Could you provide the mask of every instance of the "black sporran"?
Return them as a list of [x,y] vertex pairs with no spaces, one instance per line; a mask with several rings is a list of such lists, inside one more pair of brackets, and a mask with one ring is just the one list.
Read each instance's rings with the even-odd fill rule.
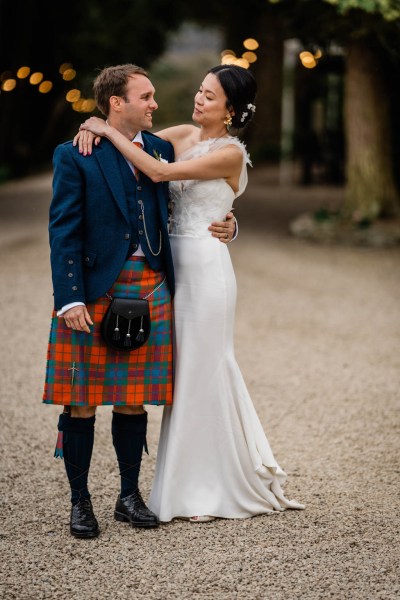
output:
[[134,350],[145,344],[149,337],[151,329],[151,324],[149,303],[147,299],[112,298],[109,306],[103,318],[101,325],[101,333],[104,340],[107,345],[115,350],[130,351]]

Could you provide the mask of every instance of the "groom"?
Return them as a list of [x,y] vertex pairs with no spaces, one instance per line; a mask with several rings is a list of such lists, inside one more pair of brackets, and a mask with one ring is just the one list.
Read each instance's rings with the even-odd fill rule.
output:
[[[166,405],[172,403],[171,297],[174,293],[174,273],[167,229],[168,213],[168,183],[154,183],[124,159],[108,140],[103,139],[90,156],[83,156],[71,142],[59,145],[54,152],[53,196],[50,208],[49,233],[54,301],[54,309],[50,336],[43,403],[65,406],[58,423],[59,434],[55,455],[63,457],[71,491],[70,533],[79,538],[97,537],[99,530],[88,488],[88,476],[93,446],[96,405],[113,404],[112,436],[120,471],[121,487],[114,513],[116,520],[129,522],[136,527],[158,527],[159,521],[142,500],[138,485],[143,448],[146,448],[147,414],[142,405],[146,403]],[[175,159],[172,146],[146,130],[152,128],[152,113],[158,108],[154,96],[155,90],[145,70],[135,65],[128,64],[104,68],[94,81],[94,92],[98,108],[114,127],[153,156],[161,156],[170,162]],[[99,334],[101,319],[106,309],[105,295],[122,276],[132,264],[138,273],[140,283],[139,296],[144,295],[152,281],[167,280],[161,288],[159,308],[152,315],[152,325],[157,333],[143,348],[119,355],[107,349]],[[231,241],[235,228],[234,218],[228,214],[226,222],[212,224],[210,230],[224,242]],[[123,280],[129,295],[130,280]]]

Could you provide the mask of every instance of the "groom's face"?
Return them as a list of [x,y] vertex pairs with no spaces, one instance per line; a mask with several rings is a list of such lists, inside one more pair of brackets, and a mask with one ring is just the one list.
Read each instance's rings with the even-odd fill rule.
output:
[[155,88],[146,76],[140,74],[130,77],[126,88],[126,92],[121,107],[123,121],[133,130],[138,131],[152,128],[152,114],[158,107],[154,98]]

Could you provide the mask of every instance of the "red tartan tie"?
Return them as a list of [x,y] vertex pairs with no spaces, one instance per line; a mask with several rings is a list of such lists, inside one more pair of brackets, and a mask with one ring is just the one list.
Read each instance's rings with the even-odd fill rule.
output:
[[[135,165],[133,165],[134,174],[136,178],[136,180],[139,180],[139,171]],[[138,147],[141,148],[144,146],[139,142],[137,141],[134,141],[133,144]]]

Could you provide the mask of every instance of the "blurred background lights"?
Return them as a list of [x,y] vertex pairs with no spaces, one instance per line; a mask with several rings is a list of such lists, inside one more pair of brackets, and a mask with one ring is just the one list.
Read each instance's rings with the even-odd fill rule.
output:
[[66,100],[71,103],[76,102],[80,99],[81,95],[81,94],[80,90],[76,89],[71,89],[73,90],[69,90],[66,95]]
[[7,91],[5,92],[12,91],[16,86],[16,80],[11,78],[9,79],[4,80],[1,87],[3,91]]
[[236,65],[247,69],[250,66],[248,61],[247,60],[243,58],[238,58],[240,59],[236,59],[234,63]]
[[246,60],[249,63],[253,63],[257,60],[257,56],[254,52],[250,51],[247,51],[242,54],[242,58]]
[[38,85],[43,79],[43,73],[39,72],[35,72],[30,76],[29,81],[32,85]]
[[96,103],[94,99],[85,99],[81,98],[75,102],[73,102],[72,107],[74,111],[78,112],[82,112],[86,113],[94,111],[96,107]]
[[78,99],[78,100],[72,103],[72,107],[74,111],[78,112],[82,112],[83,99]]
[[39,92],[44,94],[50,92],[53,86],[53,84],[51,81],[45,80],[47,81],[43,81],[39,86]]
[[62,74],[69,69],[71,69],[73,65],[70,63],[63,63],[59,68],[59,73]]
[[66,81],[70,81],[74,79],[76,75],[76,71],[73,69],[69,68],[65,70],[62,75],[64,80]]
[[253,38],[246,38],[248,39],[244,40],[243,45],[246,49],[252,51],[256,50],[259,46],[259,43]]
[[304,67],[309,69],[314,68],[317,64],[315,60],[314,55],[307,51],[304,51],[299,54],[300,61]]
[[221,62],[221,64],[234,64],[237,59],[236,60],[236,56],[227,54],[228,55],[223,56]]
[[316,67],[317,64],[315,60],[313,59],[311,60],[304,60],[302,61],[302,65],[306,68],[311,69],[315,67]]
[[20,67],[17,72],[17,76],[19,79],[23,79],[29,76],[31,70],[29,67],[25,66],[21,67]]
[[221,56],[222,58],[227,55],[236,56],[236,53],[232,50],[230,49],[226,49],[221,52]]
[[318,50],[314,53],[314,58],[316,59],[320,59],[322,56],[322,51],[320,49],[316,49]]
[[96,103],[94,99],[85,99],[83,103],[82,111],[85,112],[93,112],[96,108]]

